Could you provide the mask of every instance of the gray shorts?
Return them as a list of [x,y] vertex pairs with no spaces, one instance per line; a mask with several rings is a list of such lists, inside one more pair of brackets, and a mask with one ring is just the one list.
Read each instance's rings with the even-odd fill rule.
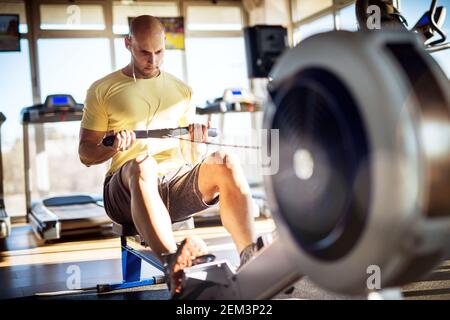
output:
[[[214,205],[220,200],[217,196],[212,202],[208,204],[203,201],[198,185],[198,180],[199,170],[201,163],[194,166],[186,164],[178,169],[171,171],[167,174],[158,178],[158,188],[159,194],[169,212],[172,222],[180,221],[190,217],[197,213]],[[106,213],[115,222],[121,224],[129,224],[133,223],[131,211],[131,195],[127,188],[123,185],[121,177],[121,171],[123,166],[113,174],[105,178],[103,192],[104,205]]]

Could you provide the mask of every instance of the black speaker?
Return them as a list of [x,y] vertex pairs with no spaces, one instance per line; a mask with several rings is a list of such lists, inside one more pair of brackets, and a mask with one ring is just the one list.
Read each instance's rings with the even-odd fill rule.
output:
[[286,48],[288,48],[287,29],[281,26],[273,25],[258,25],[244,28],[244,35],[246,50],[247,66],[249,78],[264,78],[268,77],[270,71],[277,59]]

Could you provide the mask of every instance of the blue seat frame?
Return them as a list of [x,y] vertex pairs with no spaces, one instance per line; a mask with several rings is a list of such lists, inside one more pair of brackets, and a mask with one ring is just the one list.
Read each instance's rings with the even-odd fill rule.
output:
[[[143,262],[148,264],[154,267],[160,271],[164,270],[161,261],[152,253],[150,251],[145,254],[135,249],[128,244],[128,237],[132,237],[139,238],[138,232],[133,225],[121,225],[113,222],[113,232],[120,236],[121,245],[122,283],[110,284],[101,284],[97,285],[97,292],[101,293],[124,289],[165,283],[165,277],[161,275],[156,275],[149,278],[141,279],[141,271]],[[189,218],[189,219],[173,224],[173,229],[181,230],[194,228],[194,223],[193,218]],[[146,246],[143,242],[138,240],[142,246]]]

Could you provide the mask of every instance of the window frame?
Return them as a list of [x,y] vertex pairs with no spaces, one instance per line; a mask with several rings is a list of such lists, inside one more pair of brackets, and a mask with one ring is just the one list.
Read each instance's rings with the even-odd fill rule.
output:
[[[67,38],[74,37],[72,38],[99,37],[109,37],[112,30],[112,9],[109,8],[108,3],[112,6],[112,1],[108,0],[104,1],[100,0],[76,0],[69,3],[58,0],[32,0],[35,9],[33,12],[33,25],[37,38]],[[105,30],[55,30],[51,29],[49,30],[40,28],[41,24],[40,7],[42,5],[98,5],[102,7],[105,25]],[[30,0],[26,0],[27,3]]]
[[[31,73],[33,103],[40,103],[42,99],[40,92],[39,74],[40,70],[38,60],[37,45],[38,39],[79,38],[107,38],[109,42],[111,62],[111,70],[116,70],[116,56],[114,42],[115,40],[125,35],[113,33],[113,12],[114,0],[74,0],[69,3],[64,0],[18,0],[13,2],[24,3],[27,26],[27,33],[21,34],[21,37],[28,40],[29,46],[29,54]],[[105,26],[105,30],[44,30],[40,28],[41,24],[40,6],[45,4],[88,5],[98,5],[102,7],[103,11]],[[248,26],[248,14],[243,5],[242,1],[231,0],[221,1],[216,4],[206,0],[140,0],[139,3],[154,3],[169,2],[174,3],[178,6],[178,10],[185,19],[185,37],[239,37],[243,36],[243,31],[189,31],[186,27],[188,23],[187,10],[188,6],[230,6],[239,7],[241,14],[243,27]],[[183,51],[183,59],[182,63],[183,67],[184,81],[188,78],[186,62],[186,55]]]
[[315,13],[311,15],[301,19],[296,19],[297,15],[296,9],[297,7],[297,2],[303,0],[289,0],[290,8],[290,14],[292,23],[291,26],[291,36],[293,45],[296,45],[298,43],[294,43],[294,36],[295,30],[305,25],[330,14],[332,15],[334,24],[334,30],[341,30],[340,21],[340,10],[354,3],[356,0],[333,0],[331,6]]
[[248,24],[248,16],[244,7],[241,1],[221,1],[216,4],[212,4],[211,1],[200,0],[198,1],[188,0],[190,1],[182,1],[182,14],[185,18],[185,27],[186,37],[240,37],[244,35],[243,30],[237,30],[233,31],[229,30],[188,30],[187,26],[189,25],[188,7],[197,7],[201,6],[212,7],[239,7],[241,14],[242,28],[246,27]]

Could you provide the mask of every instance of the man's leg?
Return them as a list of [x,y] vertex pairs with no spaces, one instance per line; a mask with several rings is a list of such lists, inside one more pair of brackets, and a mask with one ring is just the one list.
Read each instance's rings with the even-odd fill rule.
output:
[[155,253],[159,256],[163,253],[176,252],[177,248],[173,234],[170,216],[159,194],[158,188],[157,171],[157,162],[150,156],[138,156],[140,157],[126,163],[121,171],[121,176],[123,184],[129,191],[131,196],[131,209],[133,221],[139,233]]
[[198,182],[200,191],[205,202],[210,203],[216,196],[220,194],[220,215],[222,223],[227,230],[231,235],[235,243],[239,253],[255,241],[254,220],[253,210],[255,210],[253,203],[249,186],[241,166],[233,157],[224,152],[215,152],[209,156],[200,166]]
[[[182,277],[184,268],[192,266],[197,257],[207,254],[208,250],[204,241],[196,237],[188,237],[177,247],[173,234],[171,218],[165,205],[160,196],[158,188],[157,165],[156,161],[150,156],[140,156],[134,160],[127,162],[120,171],[122,183],[125,187],[130,192],[131,212],[132,219],[139,233],[164,265],[164,269],[166,276],[166,281],[173,297],[182,292]],[[162,253],[174,253],[162,257]]]

